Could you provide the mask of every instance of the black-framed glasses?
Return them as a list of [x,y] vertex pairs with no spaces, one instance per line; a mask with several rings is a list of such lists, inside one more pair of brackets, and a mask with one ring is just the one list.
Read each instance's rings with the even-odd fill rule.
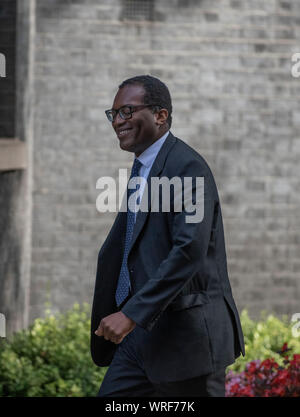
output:
[[119,114],[122,119],[126,120],[132,118],[132,114],[135,112],[147,107],[157,107],[161,108],[161,106],[160,105],[152,104],[146,104],[142,105],[135,105],[137,106],[131,105],[125,105],[118,109],[110,109],[105,111],[107,118],[110,122],[113,122],[118,114]]

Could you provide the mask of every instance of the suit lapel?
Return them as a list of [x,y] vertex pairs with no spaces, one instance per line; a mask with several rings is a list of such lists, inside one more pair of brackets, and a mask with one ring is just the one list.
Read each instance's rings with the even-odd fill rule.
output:
[[158,176],[161,172],[163,168],[166,158],[170,150],[176,141],[176,139],[170,132],[158,153],[155,159],[150,171],[147,179],[148,201],[148,210],[144,212],[138,211],[134,228],[129,250],[129,254],[138,237],[142,230],[151,209],[151,178]]

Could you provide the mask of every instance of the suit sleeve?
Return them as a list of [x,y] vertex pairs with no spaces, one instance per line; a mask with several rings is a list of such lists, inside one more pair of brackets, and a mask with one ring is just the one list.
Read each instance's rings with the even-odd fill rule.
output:
[[195,274],[200,272],[201,279],[203,279],[203,287],[205,290],[205,274],[201,274],[201,270],[205,263],[210,237],[214,211],[214,206],[216,198],[214,180],[209,169],[198,160],[194,160],[185,165],[177,176],[180,176],[183,182],[183,177],[193,177],[192,195],[193,203],[199,195],[199,188],[197,196],[196,177],[204,177],[204,215],[202,221],[191,223],[187,222],[187,216],[191,216],[191,211],[187,212],[184,204],[181,211],[169,213],[172,217],[172,247],[166,259],[163,260],[154,276],[126,303],[122,310],[125,315],[133,320],[140,326],[149,331],[150,331],[162,313],[188,282],[193,278]]

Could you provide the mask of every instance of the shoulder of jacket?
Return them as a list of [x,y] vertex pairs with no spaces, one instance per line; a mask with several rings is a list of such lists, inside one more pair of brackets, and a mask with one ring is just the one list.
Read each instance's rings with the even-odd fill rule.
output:
[[201,155],[193,148],[181,139],[174,136],[176,140],[174,145],[169,152],[168,159],[167,163],[174,167],[179,171],[182,169],[189,167],[198,167],[202,171],[212,174],[209,166],[207,162],[202,155]]

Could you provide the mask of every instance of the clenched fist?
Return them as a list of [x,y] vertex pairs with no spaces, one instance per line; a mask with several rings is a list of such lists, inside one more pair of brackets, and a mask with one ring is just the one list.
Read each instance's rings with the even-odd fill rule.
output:
[[121,311],[109,315],[103,318],[100,323],[95,333],[98,336],[103,336],[105,339],[117,344],[121,343],[125,336],[131,332],[135,328],[136,324],[133,320],[129,318]]

